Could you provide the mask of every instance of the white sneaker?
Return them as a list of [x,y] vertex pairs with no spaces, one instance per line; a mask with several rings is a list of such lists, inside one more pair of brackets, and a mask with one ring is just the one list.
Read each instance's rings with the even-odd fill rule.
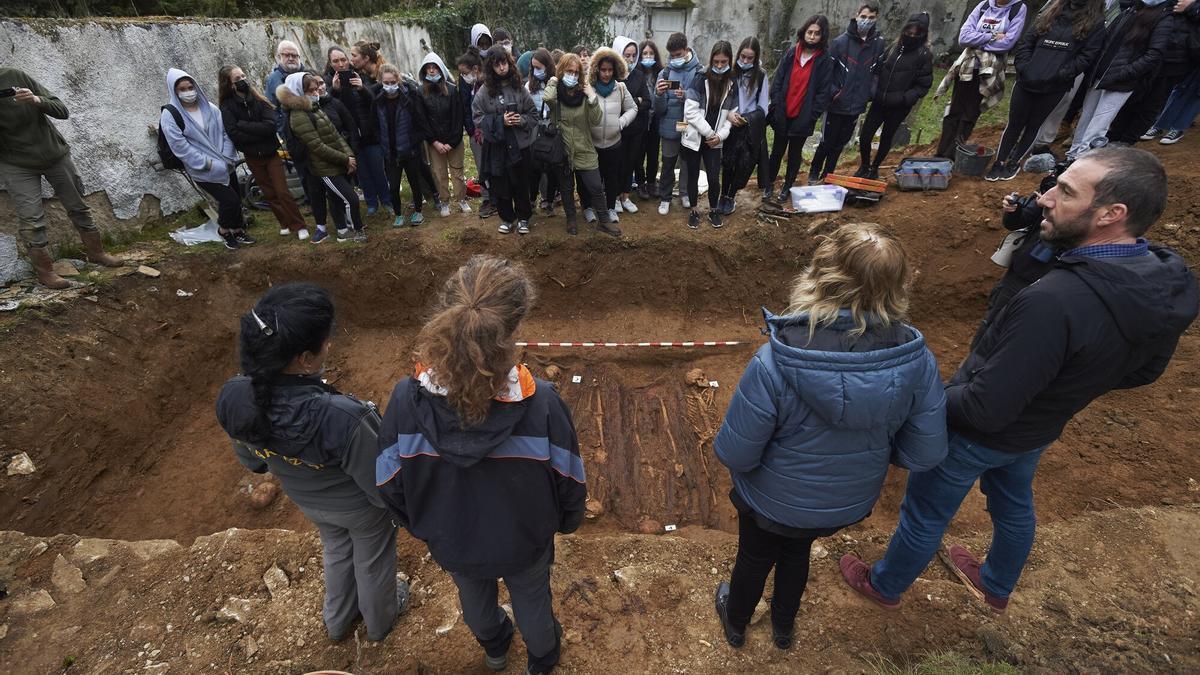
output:
[[682,194],[680,198],[681,199],[681,203],[684,208],[691,208],[691,204],[688,196]]
[[610,219],[610,222],[615,223],[619,223],[618,211],[616,209],[612,209],[608,211]]
[[459,206],[461,213],[471,213],[472,211],[471,207],[467,200],[464,199],[459,202]]
[[626,197],[625,199],[617,202],[617,206],[619,211],[623,206],[624,211],[631,213],[635,213],[638,211],[638,207],[632,202],[630,198]]
[[279,232],[280,236],[290,236],[292,231],[288,228],[280,228]]
[[501,222],[498,228],[498,232],[505,234],[512,232],[513,228],[512,224],[507,222]]
[[624,209],[623,208],[622,201],[618,200],[615,203],[615,212],[620,213],[622,213]]
[[660,201],[658,208],[658,213],[661,215],[668,215],[670,207],[670,201]]
[[593,223],[597,221],[597,217],[594,209],[590,208],[584,208],[584,213],[585,221],[589,223]]
[[297,235],[300,241],[304,241],[309,239],[310,235],[307,229],[302,229],[297,232]]
[[448,204],[442,204],[438,205],[439,215],[442,217],[448,217],[450,214],[450,208]]

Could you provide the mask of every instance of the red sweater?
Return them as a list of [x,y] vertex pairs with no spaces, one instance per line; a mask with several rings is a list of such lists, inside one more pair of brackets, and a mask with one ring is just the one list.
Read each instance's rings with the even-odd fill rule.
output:
[[801,58],[803,51],[803,47],[798,45],[796,51],[789,82],[789,86],[786,96],[786,115],[787,119],[798,117],[806,95],[814,61],[822,54],[818,50],[805,64],[801,65]]

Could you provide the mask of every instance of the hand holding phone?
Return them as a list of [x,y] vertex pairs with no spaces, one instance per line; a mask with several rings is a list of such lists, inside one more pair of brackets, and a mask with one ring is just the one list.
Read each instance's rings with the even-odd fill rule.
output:
[[12,87],[0,89],[0,99],[5,98],[14,97],[17,92],[16,88]]

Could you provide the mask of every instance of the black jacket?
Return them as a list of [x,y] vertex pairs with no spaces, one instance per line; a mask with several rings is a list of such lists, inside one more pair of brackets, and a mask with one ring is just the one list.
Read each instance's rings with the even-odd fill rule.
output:
[[430,143],[437,141],[456,148],[463,140],[467,108],[455,85],[443,80],[448,92],[445,96],[440,92],[440,87],[423,84],[419,86],[419,90],[417,112],[423,118],[420,128],[425,135],[423,140]]
[[787,51],[779,64],[771,82],[770,93],[770,112],[771,122],[776,133],[784,133],[793,137],[807,137],[812,135],[816,121],[828,110],[834,91],[834,60],[825,52],[816,57],[804,101],[798,115],[793,118],[787,118],[787,94],[796,55],[797,46],[793,44]]
[[318,107],[326,113],[338,131],[356,153],[360,150],[361,143],[360,125],[353,114],[340,100],[331,96],[326,96],[319,101]]
[[244,440],[251,433],[256,415],[253,391],[249,377],[235,376],[224,384],[217,398],[216,409],[219,424],[233,440],[237,458],[244,467],[257,473],[271,472],[279,479],[285,494],[301,508],[346,512],[374,506],[382,509],[384,504],[374,483],[380,417],[374,405],[340,393],[315,377],[281,376],[272,390],[272,401],[268,413],[272,428],[271,438],[262,445]]
[[1173,7],[1167,4],[1153,10],[1159,13],[1148,38],[1140,44],[1134,44],[1125,38],[1139,11],[1145,6],[1139,1],[1123,10],[1108,28],[1105,45],[1097,60],[1091,80],[1097,88],[1110,91],[1124,92],[1137,90],[1144,82],[1156,76],[1161,65],[1164,51],[1170,39],[1174,21],[1165,21]]
[[877,76],[875,67],[885,50],[885,42],[872,26],[866,36],[860,36],[856,19],[852,18],[846,31],[831,42],[829,53],[834,62],[835,91],[828,112],[844,115],[858,115],[864,112],[876,89]]
[[457,415],[443,397],[428,392],[412,377],[399,382],[391,397],[379,436],[381,451],[377,464],[377,482],[383,498],[414,536],[426,542],[435,561],[447,571],[482,578],[495,578],[525,570],[553,546],[555,532],[570,533],[581,524],[586,500],[585,474],[570,411],[549,382],[528,378],[536,390],[518,402],[493,401],[487,421],[480,427],[463,431]]
[[372,120],[371,102],[374,94],[373,88],[365,76],[360,76],[364,86],[357,89],[350,87],[333,89],[333,78],[338,77],[337,73],[326,73],[324,77],[327,91],[331,97],[341,102],[354,118],[360,145],[374,145],[379,143],[378,132]]
[[1200,4],[1193,3],[1184,13],[1171,13],[1164,22],[1170,22],[1169,38],[1164,48],[1160,75],[1176,78],[1186,76],[1200,59]]
[[917,49],[908,49],[902,44],[890,46],[876,63],[874,70],[877,84],[873,100],[875,104],[888,108],[911,108],[925,96],[933,84],[933,70],[932,55],[927,45],[929,14],[922,12],[911,16],[901,31],[915,25],[920,31],[919,36],[921,44]]
[[1137,387],[1155,381],[1167,366],[1181,335],[1200,310],[1196,280],[1181,257],[1170,249],[1151,245],[1149,255],[1119,258],[1064,257],[1048,274],[1015,295],[981,337],[947,387],[949,428],[984,446],[1000,451],[1023,452],[1043,447],[1057,439],[1066,423],[1093,400],[1112,389]]
[[275,122],[275,111],[265,102],[254,96],[241,97],[235,94],[220,104],[223,125],[235,148],[247,157],[262,158],[275,155],[280,147]]
[[1081,40],[1075,37],[1073,31],[1073,16],[1080,8],[1068,2],[1047,32],[1040,34],[1031,29],[1020,39],[1013,51],[1019,86],[1029,92],[1041,94],[1061,94],[1071,89],[1078,74],[1087,71],[1103,48],[1107,33],[1102,18]]
[[649,91],[647,78],[644,69],[637,67],[629,68],[629,72],[624,82],[634,100],[638,110],[638,114],[632,123],[622,130],[622,137],[628,137],[639,135],[645,132],[649,126],[650,113],[652,106],[652,99]]

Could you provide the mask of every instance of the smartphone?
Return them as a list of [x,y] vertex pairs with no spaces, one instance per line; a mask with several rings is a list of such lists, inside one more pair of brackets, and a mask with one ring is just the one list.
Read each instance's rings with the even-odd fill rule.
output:
[[679,89],[681,82],[673,80],[668,80],[668,89],[673,90]]
[[341,86],[343,89],[347,88],[351,86],[350,80],[355,76],[354,72],[350,70],[345,71],[339,71],[338,75],[341,81]]
[[505,105],[505,113],[511,113],[516,114],[518,111],[518,105],[515,103],[509,103]]
[[16,95],[16,89],[13,87],[6,88],[0,89],[0,98],[5,98],[12,97]]

